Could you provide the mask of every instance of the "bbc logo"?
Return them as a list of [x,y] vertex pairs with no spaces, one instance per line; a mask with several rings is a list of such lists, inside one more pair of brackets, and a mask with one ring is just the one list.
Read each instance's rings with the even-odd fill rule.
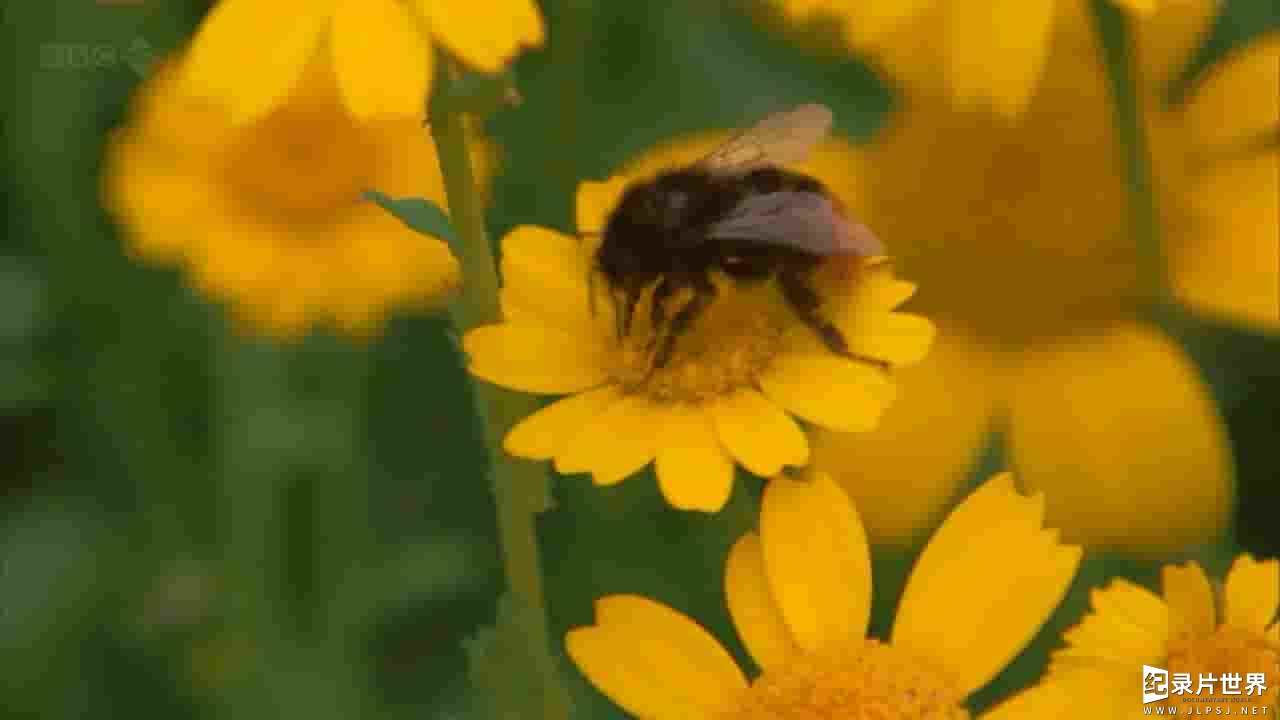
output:
[[131,69],[139,76],[147,74],[153,60],[154,52],[152,47],[145,39],[136,38],[126,45],[117,45],[105,43],[57,42],[45,43],[40,46],[40,67],[45,70],[68,71],[102,69],[123,66]]

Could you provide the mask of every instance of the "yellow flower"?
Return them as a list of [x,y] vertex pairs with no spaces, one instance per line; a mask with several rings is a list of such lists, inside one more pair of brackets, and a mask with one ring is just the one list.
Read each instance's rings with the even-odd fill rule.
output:
[[[888,640],[866,637],[872,588],[868,542],[853,504],[831,479],[818,472],[809,480],[776,479],[765,489],[758,530],[741,538],[730,551],[725,571],[725,598],[737,632],[762,674],[750,682],[725,649],[694,620],[641,596],[618,595],[601,598],[596,605],[596,625],[571,630],[564,640],[569,656],[593,684],[629,713],[654,720],[751,720],[936,720],[969,718],[963,702],[1013,660],[1046,621],[1071,583],[1081,556],[1079,548],[1058,544],[1055,531],[1042,529],[1043,501],[1018,495],[1008,474],[997,476],[975,492],[944,522],[919,558],[904,589]],[[993,712],[985,717],[1017,717]]]
[[[977,5],[961,0],[882,0],[874,3],[855,0],[778,0],[777,6],[790,21],[801,22],[823,17],[836,19],[850,48],[865,51],[884,62],[892,74],[917,86],[945,93],[960,106],[972,107],[987,103],[1002,115],[1012,117],[1023,111],[1042,82],[1058,18],[1087,8],[1088,0],[1020,0]],[[1150,15],[1160,3],[1156,0],[1110,0],[1113,4],[1140,15]]]
[[198,290],[231,303],[236,317],[244,326],[288,338],[299,336],[316,324],[330,324],[357,336],[377,331],[387,313],[397,306],[436,306],[458,284],[458,265],[443,242],[414,233],[380,207],[361,199],[365,190],[376,189],[394,196],[424,196],[445,207],[443,184],[431,136],[410,118],[358,125],[339,103],[330,65],[319,60],[285,102],[255,123],[234,127],[222,111],[184,96],[177,84],[178,64],[167,64],[138,91],[127,124],[115,132],[108,143],[103,180],[104,204],[124,227],[130,253],[143,260],[184,266]]
[[[1202,711],[1275,715],[1280,681],[1280,625],[1277,621],[1277,607],[1280,602],[1280,561],[1257,561],[1246,555],[1237,558],[1222,585],[1214,585],[1196,563],[1164,567],[1162,596],[1123,580],[1114,581],[1106,588],[1093,591],[1092,612],[1064,635],[1067,647],[1055,653],[1045,678],[1035,687],[1010,701],[1001,709],[1009,714],[1048,719],[1078,717],[1082,711],[1101,720],[1128,718],[1138,715],[1144,682],[1142,665],[1152,666],[1168,672],[1165,689],[1170,690],[1168,700],[1152,702],[1144,707],[1176,707],[1179,714],[1189,714],[1193,706]],[[1175,692],[1172,683],[1184,672],[1192,683],[1190,692]],[[1249,674],[1262,674],[1262,688],[1247,693]],[[1220,681],[1228,673],[1242,680],[1231,692]],[[1201,687],[1201,675],[1216,679]],[[1182,702],[1193,695],[1198,705]]]
[[321,55],[332,61],[342,102],[352,115],[362,120],[381,115],[406,115],[421,118],[432,87],[436,44],[481,72],[496,73],[524,47],[542,45],[543,24],[533,0],[503,0],[484,2],[449,0],[222,0],[208,15],[194,39],[184,81],[195,94],[224,102],[235,124],[256,119],[286,99],[303,78],[308,65]]
[[[504,448],[513,455],[534,459],[553,459],[559,473],[591,472],[597,485],[616,484],[654,461],[659,485],[673,507],[713,512],[721,509],[731,493],[735,463],[760,476],[773,476],[785,466],[803,466],[810,456],[807,435],[793,415],[814,424],[859,432],[873,427],[894,395],[894,385],[884,367],[833,355],[793,315],[767,283],[755,290],[724,288],[719,297],[679,341],[668,366],[649,375],[649,354],[643,349],[653,332],[642,306],[631,334],[619,344],[609,299],[598,282],[593,311],[588,280],[593,244],[540,227],[519,227],[504,238],[502,306],[505,322],[471,331],[464,340],[472,373],[495,384],[530,393],[573,394],[524,420],[507,435]],[[893,310],[913,294],[914,286],[896,279],[885,262],[874,260],[857,269],[854,282],[842,286],[829,276],[825,312],[845,335],[853,352],[896,366],[920,361],[932,341],[933,327],[925,318]],[[703,141],[674,154],[659,151],[621,176],[605,182],[585,182],[578,193],[578,229],[597,234],[629,179],[646,177],[667,162],[680,163],[704,154],[714,141]],[[834,141],[802,168],[820,177],[829,176],[847,149]]]
[[[1144,291],[1127,206],[1127,184],[1096,36],[1082,8],[1058,22],[1042,90],[1016,122],[1004,122],[986,110],[960,110],[933,94],[910,95],[885,132],[848,164],[863,188],[852,208],[883,239],[905,274],[922,284],[917,307],[939,325],[939,342],[925,362],[903,373],[901,397],[874,432],[854,436],[817,433],[813,463],[845,478],[875,540],[906,543],[936,522],[977,458],[988,429],[1003,428],[1012,465],[1025,488],[1046,492],[1050,522],[1072,542],[1127,551],[1156,552],[1211,540],[1222,529],[1232,509],[1232,457],[1217,408],[1189,356],[1143,316]],[[1166,109],[1159,100],[1164,80],[1175,74],[1211,18],[1212,3],[1188,1],[1166,7],[1137,28],[1136,44],[1159,218],[1172,283],[1180,301],[1199,312],[1270,331],[1280,328],[1280,249],[1274,236],[1280,221],[1280,182],[1276,153],[1245,155],[1238,150],[1280,119],[1280,37],[1241,53],[1216,71],[1185,109]],[[911,478],[908,485],[856,481],[888,475]]]

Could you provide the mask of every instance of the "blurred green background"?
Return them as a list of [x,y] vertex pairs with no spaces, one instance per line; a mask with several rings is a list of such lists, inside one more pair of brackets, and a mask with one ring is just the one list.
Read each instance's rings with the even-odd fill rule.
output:
[[[7,2],[1,10],[4,240],[0,272],[0,717],[64,718],[163,717],[478,718],[467,695],[466,642],[494,618],[502,583],[484,450],[461,362],[442,318],[403,315],[368,347],[317,334],[295,348],[231,337],[221,313],[185,288],[181,274],[131,262],[97,201],[101,146],[150,60],[182,45],[208,5],[201,2]],[[628,155],[681,131],[740,125],[780,106],[818,98],[835,108],[839,131],[863,139],[875,131],[892,94],[863,64],[809,56],[719,3],[629,3],[547,0],[548,48],[526,56],[515,69],[525,103],[495,115],[488,126],[505,151],[490,218],[495,237],[519,222],[571,228],[572,190],[580,178],[604,176]],[[703,620],[742,657],[723,611],[718,578],[728,544],[751,523],[757,484],[744,481],[721,516],[695,518],[667,509],[650,477],[600,491],[578,476],[556,483],[557,509],[541,519],[555,632],[589,621],[591,599],[608,592],[642,592]],[[1276,452],[1280,341],[1176,313],[1165,324],[1199,363],[1224,410],[1240,470],[1237,538],[1242,549],[1280,555],[1280,457]],[[1205,60],[1263,27],[1277,27],[1274,3],[1237,0]],[[575,677],[583,718],[613,713]],[[903,572],[905,557],[877,558],[885,572]],[[985,468],[1000,466],[995,445]]]

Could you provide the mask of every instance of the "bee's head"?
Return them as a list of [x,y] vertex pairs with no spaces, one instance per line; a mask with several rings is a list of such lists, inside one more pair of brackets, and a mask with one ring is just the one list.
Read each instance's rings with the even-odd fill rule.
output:
[[663,246],[676,251],[691,240],[689,230],[697,227],[699,217],[704,214],[706,178],[688,171],[672,171],[660,175],[651,181],[634,185],[625,192],[612,216],[610,224],[620,231],[647,236],[648,244]]
[[665,270],[665,261],[659,248],[639,246],[606,234],[605,241],[596,253],[594,266],[591,272],[592,278],[598,275],[613,291],[619,291],[632,302],[639,296],[643,289],[658,278]]
[[706,177],[688,171],[668,171],[649,181],[635,184],[626,190],[606,223],[603,241],[597,255],[597,269],[614,287],[632,290],[646,285],[660,275],[672,270],[681,263],[682,253],[696,246],[703,236],[698,218],[704,214]]

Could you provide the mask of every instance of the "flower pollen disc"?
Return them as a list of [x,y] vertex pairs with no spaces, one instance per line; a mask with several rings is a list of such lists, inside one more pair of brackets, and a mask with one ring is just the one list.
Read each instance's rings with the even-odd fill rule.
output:
[[740,701],[725,720],[966,720],[971,716],[963,705],[963,694],[940,673],[911,655],[875,640],[866,640],[835,653],[801,655],[765,672],[744,693]]

